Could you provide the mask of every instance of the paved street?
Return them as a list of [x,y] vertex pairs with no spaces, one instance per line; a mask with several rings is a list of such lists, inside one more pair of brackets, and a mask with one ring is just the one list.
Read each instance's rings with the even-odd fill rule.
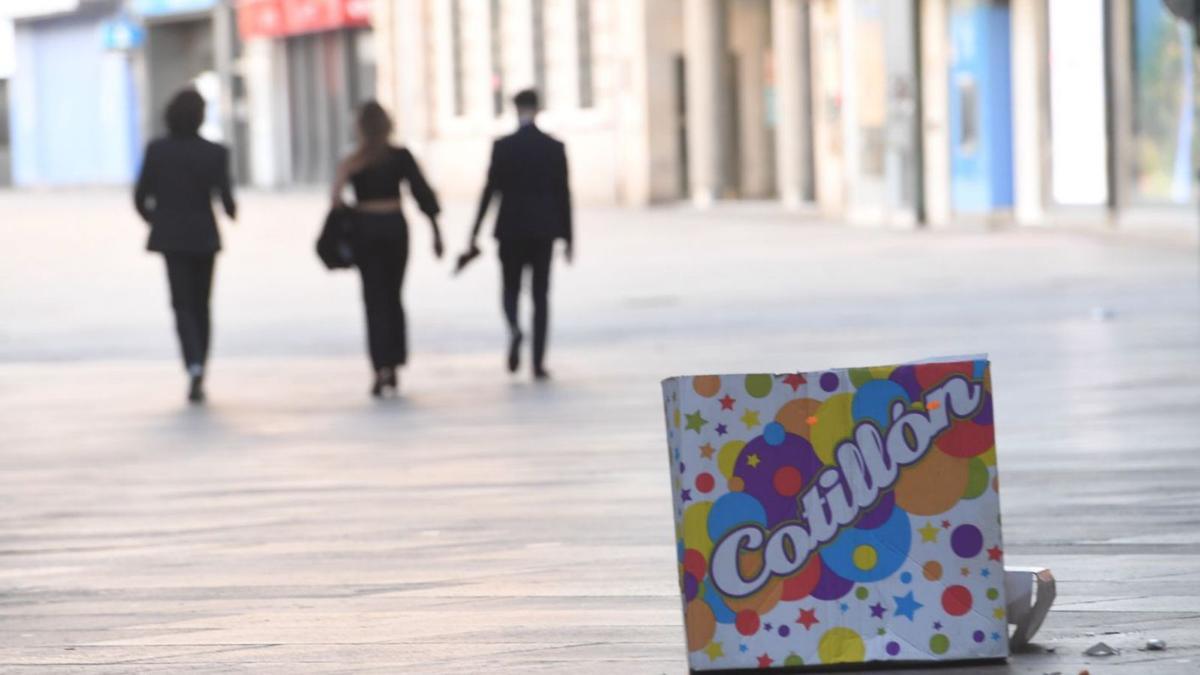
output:
[[[491,254],[454,280],[447,261],[433,263],[425,224],[416,221],[406,294],[413,349],[400,400],[371,401],[356,278],[323,271],[311,249],[323,208],[318,194],[248,194],[218,265],[210,406],[187,408],[160,259],[142,252],[144,233],[122,191],[0,193],[0,632],[0,672],[680,673],[686,671],[658,381],[682,373],[787,371],[896,362],[943,354],[991,354],[1007,565],[1048,565],[1059,579],[1058,601],[1033,650],[987,670],[950,669],[938,673],[1194,673],[1200,671],[1200,289],[1194,237],[1060,231],[892,232],[817,225],[756,205],[723,206],[703,214],[676,206],[639,212],[581,210],[577,265],[555,270],[551,385],[537,386],[503,372],[496,265]],[[463,242],[471,208],[450,207],[444,225],[452,254]],[[1118,657],[1088,658],[1081,651],[1100,640],[1123,650]],[[1165,653],[1137,650],[1151,636],[1168,642]]]

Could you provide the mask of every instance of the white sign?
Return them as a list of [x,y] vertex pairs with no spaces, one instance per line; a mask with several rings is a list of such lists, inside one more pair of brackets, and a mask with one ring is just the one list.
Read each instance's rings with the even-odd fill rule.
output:
[[71,12],[79,8],[80,0],[3,0],[0,4],[0,16],[13,19],[28,18]]
[[1055,203],[1063,205],[1105,205],[1108,199],[1104,37],[1104,4],[1090,0],[1054,0],[1049,3],[1049,59],[1052,197]]

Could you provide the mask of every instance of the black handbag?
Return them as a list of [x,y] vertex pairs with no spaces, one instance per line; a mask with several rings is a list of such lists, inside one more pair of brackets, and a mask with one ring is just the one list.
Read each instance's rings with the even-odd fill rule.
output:
[[350,268],[354,266],[354,258],[350,240],[350,234],[353,223],[353,213],[348,207],[333,207],[326,216],[323,227],[316,243],[316,253],[328,270],[332,270]]

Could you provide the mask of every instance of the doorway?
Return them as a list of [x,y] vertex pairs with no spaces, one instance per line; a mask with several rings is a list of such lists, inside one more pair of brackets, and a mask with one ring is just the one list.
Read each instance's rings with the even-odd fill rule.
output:
[[951,189],[951,206],[956,213],[988,213],[1012,208],[1013,202],[1010,21],[1009,5],[993,0],[951,0],[949,20],[951,51],[948,77]]

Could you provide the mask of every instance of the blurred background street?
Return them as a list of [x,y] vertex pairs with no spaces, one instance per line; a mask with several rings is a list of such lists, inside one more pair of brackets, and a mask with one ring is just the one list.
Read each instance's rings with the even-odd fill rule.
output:
[[[989,352],[993,360],[1007,563],[1049,565],[1059,578],[1059,600],[1037,641],[1057,652],[1020,655],[996,672],[1039,673],[1085,667],[1080,651],[1100,639],[1127,650],[1107,660],[1090,659],[1092,672],[1193,672],[1200,661],[1196,512],[1200,462],[1195,443],[1200,392],[1200,297],[1194,248],[1182,241],[1069,231],[894,232],[795,222],[772,210],[736,205],[714,209],[581,210],[579,260],[557,276],[553,384],[541,388],[503,372],[492,256],[455,279],[427,253],[428,241],[417,233],[408,296],[415,345],[399,401],[370,401],[356,278],[323,271],[311,249],[320,194],[245,194],[242,222],[229,229],[216,294],[215,354],[207,409],[185,406],[160,260],[140,250],[144,227],[124,210],[124,193],[88,191],[0,194],[8,242],[0,258],[3,329],[0,400],[5,430],[0,526],[0,663],[4,670],[85,668],[92,672],[362,671],[395,672],[681,672],[684,664],[658,379],[681,372],[778,371],[903,360],[935,354]],[[450,240],[464,233],[470,208],[452,204],[445,219]],[[1137,652],[1148,636],[1168,641],[1167,653]],[[80,307],[76,293],[86,286],[105,301]]]

